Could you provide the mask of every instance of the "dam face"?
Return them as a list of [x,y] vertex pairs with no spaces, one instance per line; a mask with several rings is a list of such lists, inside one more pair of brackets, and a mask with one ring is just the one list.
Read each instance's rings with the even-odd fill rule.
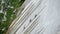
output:
[[[10,26],[9,30],[8,31],[9,34],[60,34],[60,0],[27,0],[25,1],[26,3],[25,3],[25,6],[24,9],[23,9],[19,18],[17,21],[16,20],[13,26]],[[27,2],[26,1],[27,1]]]

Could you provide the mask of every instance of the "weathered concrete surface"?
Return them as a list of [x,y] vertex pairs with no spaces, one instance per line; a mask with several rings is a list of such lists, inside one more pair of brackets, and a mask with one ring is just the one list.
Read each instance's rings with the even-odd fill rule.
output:
[[[29,27],[29,24],[28,23],[30,19],[33,19],[35,14],[38,13],[42,7],[46,7],[41,11],[41,14],[40,17],[39,17],[38,22],[35,22],[39,24],[31,32],[29,31],[27,33],[28,34],[30,32],[30,34],[60,34],[59,32],[60,32],[60,0],[43,0],[43,1],[41,0],[42,1],[41,4],[38,6],[39,7],[34,10],[34,12],[36,12],[36,13],[32,13],[30,17],[28,17],[28,19],[26,19],[26,21],[24,23],[23,22],[20,22],[21,20],[18,21],[17,23],[20,23],[19,25],[16,25],[14,28],[12,27],[12,30],[10,31],[10,34],[13,34],[15,32],[15,34],[21,34],[22,33],[23,34],[25,32],[26,33],[26,30],[30,30],[28,28],[30,28],[30,27],[27,28],[27,26],[25,30],[23,29],[25,25],[26,26],[28,24]],[[15,32],[15,29],[17,29],[16,27],[19,27],[19,26],[22,23],[24,24]],[[34,7],[32,8],[32,10],[29,10],[29,11],[32,11]],[[34,1],[37,1],[37,0],[34,0]],[[37,5],[34,5],[37,6]],[[22,32],[20,33],[20,32]],[[36,3],[35,3],[36,4]],[[37,3],[38,4],[38,3]],[[27,6],[26,6],[27,7]],[[28,11],[28,10],[27,10]],[[37,14],[38,15],[38,14]],[[33,22],[32,22],[33,23]],[[26,23],[27,23],[27,24]],[[30,25],[31,26],[31,25]]]

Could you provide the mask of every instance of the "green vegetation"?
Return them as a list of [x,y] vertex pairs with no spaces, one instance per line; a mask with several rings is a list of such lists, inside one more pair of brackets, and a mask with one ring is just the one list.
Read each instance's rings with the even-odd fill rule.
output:
[[[25,0],[0,0],[0,13],[1,11],[1,9],[3,13],[1,13],[0,14],[0,34],[5,34],[6,32],[6,31],[11,23],[16,17],[16,13],[19,11],[17,11],[20,6],[22,5]],[[4,15],[6,19],[7,20],[3,21],[4,17]],[[6,16],[5,14],[6,12]],[[3,2],[2,3],[2,1],[3,1]]]

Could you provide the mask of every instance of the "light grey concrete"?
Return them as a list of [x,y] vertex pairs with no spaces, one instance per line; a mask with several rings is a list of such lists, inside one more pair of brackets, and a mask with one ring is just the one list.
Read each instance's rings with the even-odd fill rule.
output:
[[[33,11],[33,13],[30,13],[31,15],[24,22],[23,21],[25,18],[23,20],[19,18],[16,24],[11,28],[12,30],[9,32],[10,34],[60,34],[60,0],[30,0],[35,2],[35,4],[32,6],[32,7],[30,7],[31,5],[29,5],[29,6],[28,5],[26,7],[28,6],[29,8],[28,9],[30,9],[30,10],[27,10],[25,11],[26,13],[25,15],[22,16],[28,16],[28,15],[26,15],[27,13],[29,14],[28,12]],[[34,23],[34,20],[37,20],[34,18],[35,14],[37,14],[37,16],[39,15],[41,17],[38,18],[38,22],[35,23],[39,23],[35,27],[34,26],[32,27],[32,25],[31,24],[35,25],[33,23]],[[29,22],[30,19],[32,19],[32,22]],[[27,28],[24,30],[24,25]],[[42,2],[39,4],[39,6],[37,6],[39,2]],[[36,7],[36,9],[34,10],[34,7]],[[37,4],[36,1],[39,1]],[[21,25],[21,23],[24,23]],[[23,18],[23,17],[20,17]],[[30,23],[32,23],[30,24]],[[35,4],[36,4],[36,5]],[[35,5],[35,6],[34,5]],[[36,6],[37,6],[37,7]],[[32,9],[32,10],[31,9]],[[24,11],[24,10],[23,10]],[[34,11],[33,10],[34,10]],[[26,11],[27,11],[27,12]],[[40,13],[39,13],[40,12]],[[38,13],[39,13],[39,14]],[[21,20],[22,20],[22,21]],[[20,21],[21,21],[21,22]],[[17,24],[17,25],[16,25]],[[31,26],[31,27],[30,26]],[[34,28],[33,27],[34,27]],[[33,29],[32,29],[33,28]],[[18,29],[18,30],[17,30]],[[30,29],[31,29],[31,30]],[[27,31],[28,30],[28,31]]]

